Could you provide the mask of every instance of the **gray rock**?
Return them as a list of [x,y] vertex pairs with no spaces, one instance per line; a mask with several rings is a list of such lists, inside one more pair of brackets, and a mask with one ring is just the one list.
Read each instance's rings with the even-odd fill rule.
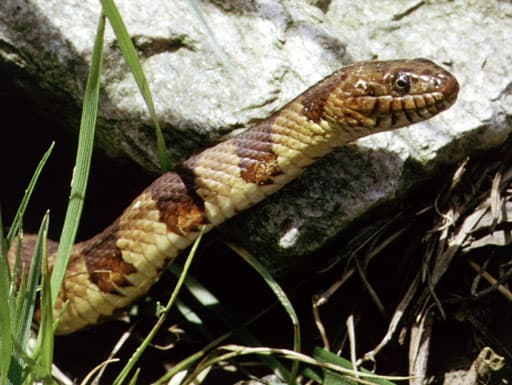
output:
[[[333,71],[344,58],[344,44],[320,24],[322,15],[317,8],[301,3],[293,4],[270,2],[203,4],[202,12],[215,36],[210,35],[186,1],[176,2],[157,1],[147,4],[119,1],[118,6],[140,56],[172,159],[175,163],[216,141],[236,128],[244,127],[264,118],[306,87]],[[32,1],[25,4],[15,0],[5,0],[0,6],[0,42],[0,57],[9,64],[18,68],[37,82],[37,86],[64,95],[59,101],[64,107],[61,113],[76,126],[100,9],[98,1]],[[108,30],[105,40],[105,63],[103,88],[97,132],[97,144],[113,157],[129,157],[152,172],[159,169],[152,123],[142,98],[117,46],[112,32]]]
[[[453,164],[468,155],[501,143],[511,131],[512,97],[510,93],[512,81],[512,5],[506,2],[457,0],[449,2],[396,1],[378,2],[256,0],[250,1],[213,1],[201,3],[201,9],[211,31],[207,31],[187,2],[167,2],[162,0],[142,3],[123,1],[116,2],[138,50],[173,161],[177,162],[218,140],[233,130],[247,127],[264,118],[294,96],[345,63],[356,60],[425,57],[446,65],[462,83],[459,101],[452,109],[429,121],[391,133],[384,133],[362,139],[327,156],[289,187],[221,227],[221,231],[245,245],[256,255],[266,257],[277,267],[281,257],[307,254],[316,250],[371,208],[400,196],[442,164]],[[100,8],[98,1],[22,1],[5,0],[0,3],[0,60],[2,65],[16,69],[22,86],[52,95],[53,110],[76,127]],[[112,32],[107,30],[104,77],[96,143],[114,158],[128,157],[152,171],[158,170],[153,127],[142,99],[116,45]]]

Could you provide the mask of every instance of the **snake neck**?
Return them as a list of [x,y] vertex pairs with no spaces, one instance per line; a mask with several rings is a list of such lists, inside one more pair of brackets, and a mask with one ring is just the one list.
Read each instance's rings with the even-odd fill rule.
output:
[[259,202],[298,176],[308,166],[323,156],[340,143],[339,127],[334,126],[325,121],[313,122],[302,113],[303,107],[299,100],[295,100],[277,114],[238,136],[208,149],[186,161],[184,166],[194,174],[194,190],[204,203],[204,208],[209,223],[217,225],[241,211]]

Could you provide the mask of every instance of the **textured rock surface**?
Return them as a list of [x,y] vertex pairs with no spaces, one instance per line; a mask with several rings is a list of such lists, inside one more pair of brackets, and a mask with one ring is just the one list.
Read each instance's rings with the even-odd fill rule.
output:
[[[458,78],[461,84],[459,100],[455,107],[428,122],[393,133],[385,133],[363,139],[328,156],[296,182],[261,205],[223,226],[221,230],[245,244],[257,255],[272,257],[290,255],[311,253],[336,234],[355,218],[377,204],[391,200],[441,164],[453,163],[474,152],[501,143],[511,130],[512,98],[512,46],[508,43],[512,32],[512,5],[498,1],[385,1],[350,2],[335,0],[326,2],[254,0],[250,2],[233,0],[201,2],[204,16],[227,63],[223,65],[210,36],[186,2],[153,1],[149,3],[117,2],[143,63],[173,161],[177,161],[217,140],[233,129],[249,126],[342,64],[356,60],[408,57],[426,57],[445,64]],[[76,127],[100,5],[95,1],[22,1],[7,0],[0,3],[0,68],[15,68],[20,85],[51,97],[51,104],[56,113]],[[157,169],[153,130],[143,102],[116,46],[112,33],[107,32],[104,86],[102,94],[97,143],[114,157],[128,157],[151,170]]]
[[[147,4],[118,0],[119,9],[136,46],[153,95],[154,101],[172,157],[175,162],[208,145],[235,128],[246,127],[251,122],[264,118],[286,101],[339,66],[344,54],[343,43],[320,24],[322,14],[319,9],[300,3],[289,5],[272,2],[202,4],[202,9],[221,51],[226,56],[225,67],[216,51],[214,42],[186,1],[176,2],[157,1]],[[7,0],[0,5],[0,40],[2,44],[1,58],[31,77],[31,81],[52,93],[63,92],[64,117],[76,123],[87,73],[86,63],[90,58],[100,7],[97,1],[26,1]],[[153,172],[159,169],[155,151],[154,131],[143,101],[116,45],[110,30],[106,37],[104,80],[97,143],[113,157],[128,156]]]

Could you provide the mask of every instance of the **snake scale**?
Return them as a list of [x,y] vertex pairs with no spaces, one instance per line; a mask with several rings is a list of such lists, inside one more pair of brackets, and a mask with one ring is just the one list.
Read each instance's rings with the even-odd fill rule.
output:
[[[236,214],[259,202],[299,175],[306,167],[335,147],[374,133],[398,128],[429,118],[452,105],[456,100],[459,88],[457,81],[450,73],[426,59],[360,62],[343,67],[310,88],[265,120],[241,134],[189,158],[175,171],[165,173],[137,196],[114,223],[91,239],[74,245],[64,281],[54,310],[57,317],[66,301],[67,305],[61,316],[56,333],[65,334],[73,332],[112,316],[116,310],[125,308],[146,292],[155,283],[161,272],[178,254],[195,240],[201,227],[210,230]],[[31,241],[26,237],[21,257],[26,264]],[[9,256],[11,267],[16,253],[12,247]],[[57,245],[51,243],[49,253],[53,252]]]

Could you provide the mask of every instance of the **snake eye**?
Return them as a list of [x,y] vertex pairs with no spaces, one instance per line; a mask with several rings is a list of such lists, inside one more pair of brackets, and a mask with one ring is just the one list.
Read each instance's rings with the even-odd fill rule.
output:
[[410,91],[410,79],[408,75],[402,73],[398,73],[393,80],[393,89],[397,92],[401,94],[404,94]]

